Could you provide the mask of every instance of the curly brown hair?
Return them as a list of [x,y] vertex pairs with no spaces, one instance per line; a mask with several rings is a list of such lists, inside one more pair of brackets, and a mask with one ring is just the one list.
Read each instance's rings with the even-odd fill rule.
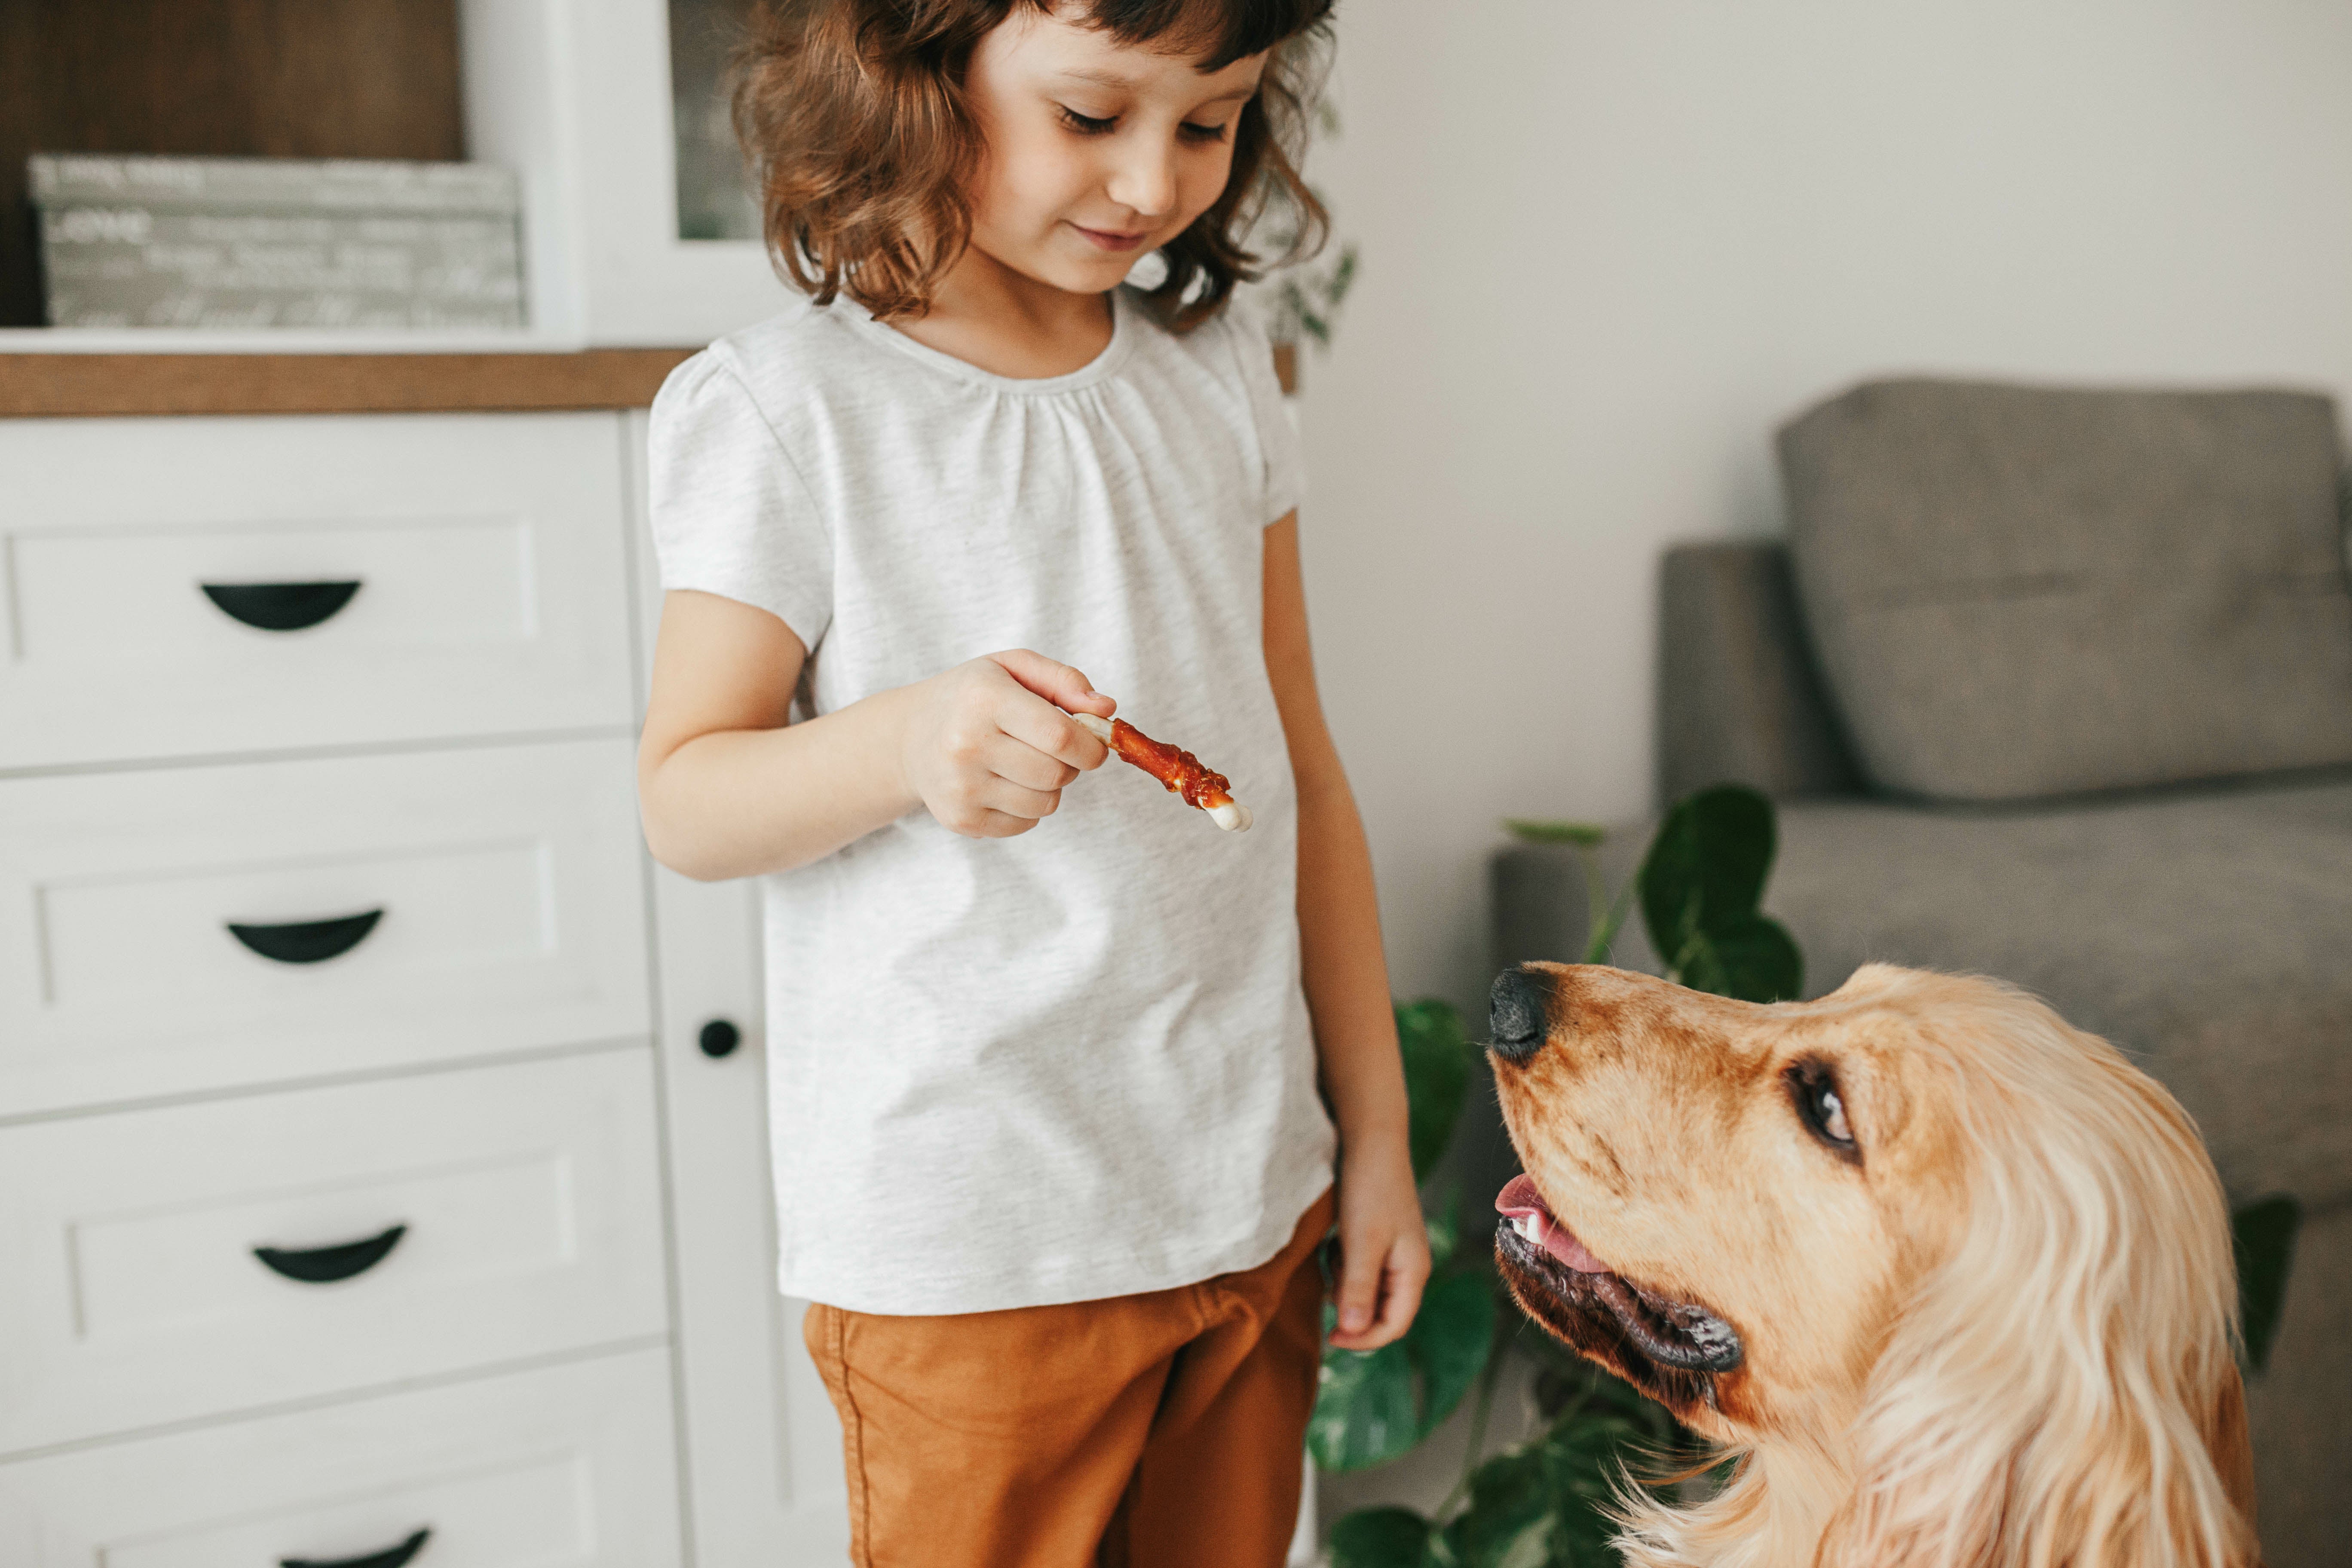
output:
[[[758,7],[733,66],[734,125],[759,188],[766,243],[782,273],[822,305],[845,292],[884,319],[924,314],[942,277],[961,256],[971,234],[968,183],[983,144],[962,92],[973,48],[1020,4],[1051,14],[1071,0],[769,0]],[[1328,214],[1299,174],[1311,100],[1320,86],[1333,0],[1076,0],[1089,23],[1123,45],[1153,43],[1195,55],[1196,68],[1209,74],[1249,55],[1270,52],[1259,89],[1237,118],[1230,179],[1216,201],[1162,251],[1168,275],[1146,296],[1173,331],[1186,331],[1223,310],[1237,284],[1262,276],[1262,260],[1245,243],[1270,202],[1288,209],[1288,247],[1268,266],[1311,256],[1328,237]]]

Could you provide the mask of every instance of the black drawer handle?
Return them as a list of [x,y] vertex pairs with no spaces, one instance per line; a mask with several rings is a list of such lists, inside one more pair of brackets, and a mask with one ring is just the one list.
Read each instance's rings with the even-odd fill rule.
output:
[[732,1020],[719,1017],[709,1020],[700,1028],[698,1037],[698,1046],[703,1054],[714,1059],[723,1058],[733,1053],[741,1043],[741,1030]]
[[232,584],[200,583],[201,590],[222,612],[247,626],[270,632],[299,631],[319,625],[340,612],[362,587],[361,580]]
[[428,1528],[418,1530],[401,1543],[386,1550],[363,1557],[335,1560],[279,1559],[279,1568],[404,1568],[414,1560],[428,1542],[431,1532]]
[[301,1249],[284,1249],[265,1246],[253,1247],[254,1256],[268,1268],[289,1279],[312,1284],[332,1283],[351,1279],[372,1268],[390,1254],[405,1234],[406,1224],[398,1224],[373,1237],[332,1246]]
[[312,921],[264,924],[230,921],[226,928],[244,946],[260,956],[286,964],[310,964],[336,958],[354,948],[374,930],[385,912],[382,907],[352,915]]

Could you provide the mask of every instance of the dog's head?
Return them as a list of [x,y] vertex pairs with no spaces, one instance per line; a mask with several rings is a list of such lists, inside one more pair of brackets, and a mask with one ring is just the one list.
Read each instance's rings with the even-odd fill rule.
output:
[[1757,1006],[1601,967],[1528,964],[1496,980],[1492,1051],[1503,1113],[1527,1172],[1499,1197],[1498,1264],[1522,1307],[1560,1338],[1661,1401],[1695,1429],[1758,1457],[1808,1455],[1822,1563],[2243,1563],[2252,1559],[2249,1468],[2233,1351],[2234,1290],[2225,1202],[2194,1128],[2167,1092],[2104,1042],[2070,1028],[2039,1003],[1994,982],[1869,966],[1820,1002]]

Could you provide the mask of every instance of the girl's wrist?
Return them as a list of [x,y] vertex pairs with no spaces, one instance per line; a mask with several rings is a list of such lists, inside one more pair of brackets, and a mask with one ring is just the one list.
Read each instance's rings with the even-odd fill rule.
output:
[[1370,1128],[1352,1128],[1343,1123],[1339,1126],[1340,1163],[1345,1166],[1361,1163],[1410,1163],[1410,1141],[1407,1128],[1400,1119],[1392,1127],[1388,1118],[1384,1118]]
[[873,730],[872,783],[891,803],[890,821],[923,806],[921,795],[912,784],[908,758],[912,723],[921,698],[919,682],[879,691],[856,705],[867,709]]

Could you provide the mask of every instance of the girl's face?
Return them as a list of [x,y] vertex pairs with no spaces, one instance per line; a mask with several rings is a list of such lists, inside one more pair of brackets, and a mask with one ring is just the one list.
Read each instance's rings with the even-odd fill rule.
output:
[[1139,258],[1176,237],[1223,192],[1230,169],[1235,128],[1265,66],[1265,54],[1244,58],[1205,76],[1187,58],[1118,44],[1067,5],[1046,16],[1023,5],[979,44],[967,68],[966,95],[987,146],[971,194],[972,247],[1026,278],[1074,293],[1100,293],[1118,284]]

